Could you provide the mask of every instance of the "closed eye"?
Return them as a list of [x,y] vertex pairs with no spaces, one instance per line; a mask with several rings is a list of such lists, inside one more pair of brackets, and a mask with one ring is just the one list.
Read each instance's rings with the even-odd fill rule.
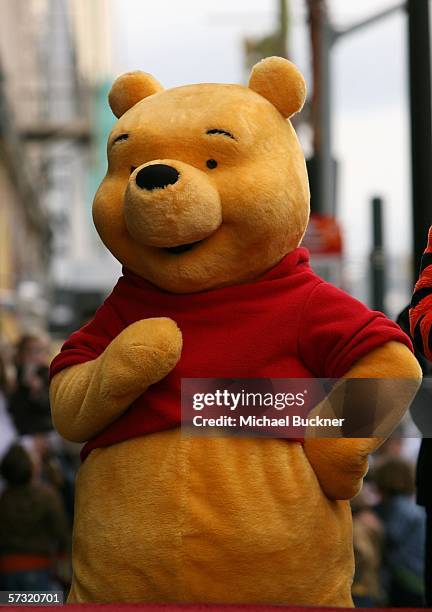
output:
[[129,134],[125,133],[123,134],[121,134],[114,139],[113,144],[117,143],[118,142],[127,140],[129,138]]
[[235,136],[232,133],[222,129],[216,128],[208,130],[207,130],[206,134],[211,135],[222,135],[230,138],[234,140],[236,140]]

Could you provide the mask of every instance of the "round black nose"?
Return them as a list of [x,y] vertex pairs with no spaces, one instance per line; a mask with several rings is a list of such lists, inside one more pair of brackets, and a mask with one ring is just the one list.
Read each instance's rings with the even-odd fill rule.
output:
[[176,183],[179,177],[179,172],[173,167],[163,164],[152,164],[154,165],[147,166],[141,169],[136,176],[136,183],[140,188],[148,190],[153,190],[157,188],[163,188]]

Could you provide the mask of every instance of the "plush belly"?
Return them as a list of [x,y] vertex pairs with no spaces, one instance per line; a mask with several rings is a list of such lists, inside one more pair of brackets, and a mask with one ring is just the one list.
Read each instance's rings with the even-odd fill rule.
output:
[[80,469],[77,482],[76,515],[74,533],[74,579],[70,601],[115,601],[265,603],[332,605],[351,606],[350,587],[353,570],[351,519],[348,502],[330,502],[322,492],[300,444],[288,441],[232,438],[200,439],[182,438],[178,429],[130,440],[108,448],[94,450]]

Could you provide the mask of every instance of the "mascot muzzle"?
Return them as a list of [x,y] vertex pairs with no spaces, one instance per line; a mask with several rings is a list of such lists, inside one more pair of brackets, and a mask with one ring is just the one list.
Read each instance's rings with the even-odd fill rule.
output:
[[131,174],[125,195],[124,213],[126,226],[132,238],[142,245],[165,248],[174,252],[181,252],[210,236],[218,229],[222,222],[222,209],[219,192],[215,183],[206,173],[188,164],[175,160],[155,160],[137,167]]

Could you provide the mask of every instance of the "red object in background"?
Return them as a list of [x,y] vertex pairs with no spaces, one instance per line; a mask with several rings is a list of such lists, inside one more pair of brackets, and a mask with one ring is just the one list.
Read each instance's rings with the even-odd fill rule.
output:
[[317,213],[312,213],[308,227],[302,243],[309,251],[311,255],[311,263],[314,270],[320,277],[338,287],[346,289],[343,275],[342,256],[343,243],[341,230],[338,222],[335,217],[324,215]]
[[415,287],[409,312],[411,335],[418,350],[425,356],[427,360],[432,361],[432,226],[428,234],[428,243],[423,255],[421,263],[421,273]]
[[335,217],[324,215],[317,213],[312,213],[310,219],[309,225],[302,243],[302,246],[306,247],[312,255],[327,255],[331,254],[336,255],[341,255],[343,246],[341,230],[338,222]]

